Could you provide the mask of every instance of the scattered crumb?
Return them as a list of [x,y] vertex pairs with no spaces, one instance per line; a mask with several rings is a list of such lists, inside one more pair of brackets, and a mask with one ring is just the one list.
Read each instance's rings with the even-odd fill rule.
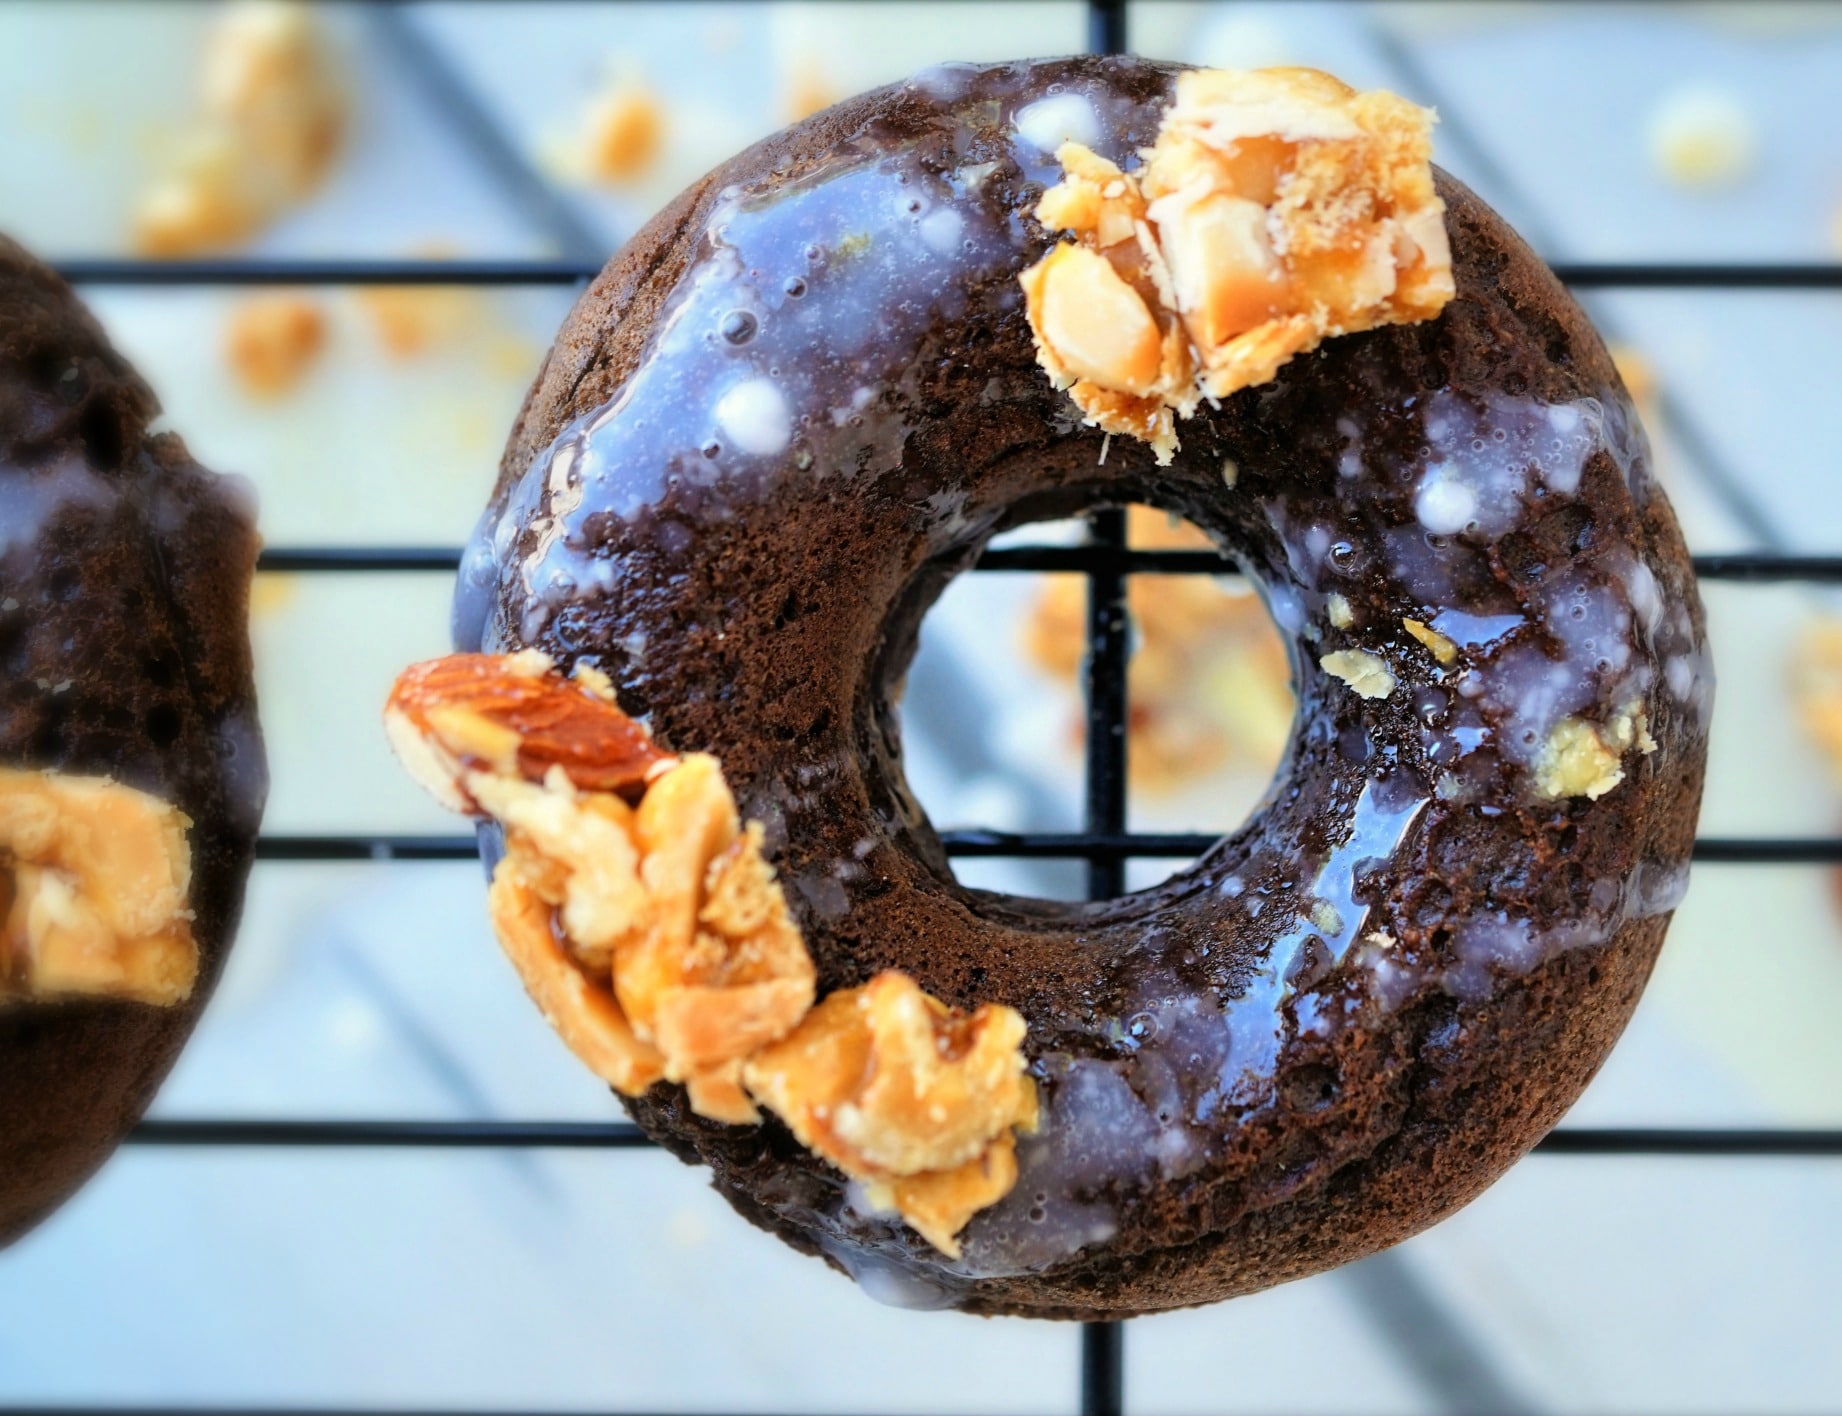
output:
[[582,170],[588,180],[605,185],[629,184],[645,176],[655,165],[663,148],[666,130],[665,112],[661,101],[644,86],[630,80],[618,82],[591,100],[582,119]]
[[[401,360],[416,358],[457,340],[483,323],[483,311],[478,295],[460,287],[436,286],[371,286],[355,289],[354,298],[372,322],[378,338],[389,356]],[[457,254],[453,246],[443,242],[428,242],[414,248],[410,255],[427,260],[451,259]]]
[[245,298],[233,308],[226,330],[225,356],[233,374],[244,391],[259,397],[276,398],[296,388],[322,356],[326,341],[326,320],[318,304],[300,294],[272,294]]
[[1327,598],[1326,606],[1328,619],[1333,628],[1348,629],[1353,623],[1353,613],[1348,599],[1340,593],[1332,592]]
[[821,66],[816,59],[808,57],[792,65],[786,78],[783,103],[783,110],[788,122],[796,122],[835,104],[842,96],[828,80]]
[[169,258],[192,256],[245,242],[313,192],[324,179],[342,143],[347,123],[347,99],[333,54],[309,6],[272,0],[245,0],[219,10],[208,33],[201,67],[199,109],[165,171],[143,196],[134,211],[133,245],[144,255]]
[[1826,614],[1815,617],[1800,633],[1789,668],[1790,689],[1800,724],[1812,744],[1817,747],[1829,764],[1833,780],[1842,786],[1842,618]]
[[1654,398],[1659,384],[1649,358],[1633,346],[1624,344],[1613,344],[1608,348],[1618,373],[1633,401],[1639,406],[1640,414],[1644,414]]
[[1652,162],[1667,180],[1687,188],[1729,185],[1745,176],[1755,164],[1758,145],[1756,125],[1748,108],[1731,91],[1710,87],[1683,87],[1666,94],[1651,111],[1646,128]]
[[250,609],[252,617],[263,618],[279,613],[295,601],[300,593],[299,576],[292,574],[265,573],[254,577],[250,595]]
[[[1226,766],[1265,771],[1278,761],[1291,730],[1294,712],[1289,663],[1283,641],[1257,596],[1198,576],[1140,576],[1127,582],[1134,650],[1129,670],[1128,761],[1132,787],[1156,794],[1195,786],[1198,779]],[[1085,649],[1086,583],[1081,575],[1049,576],[1024,626],[1024,649],[1033,662],[1072,689],[1077,684]],[[1211,544],[1198,528],[1148,507],[1134,506],[1128,512],[1128,542],[1136,549],[1207,549]]]
[[529,380],[536,371],[543,356],[543,349],[527,339],[508,333],[493,338],[488,353],[488,363],[492,372],[503,377]]

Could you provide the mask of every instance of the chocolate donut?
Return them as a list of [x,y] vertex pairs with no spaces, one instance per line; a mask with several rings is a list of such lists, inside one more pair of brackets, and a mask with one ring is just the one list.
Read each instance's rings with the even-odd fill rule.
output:
[[[1226,1298],[1327,1268],[1395,1243],[1461,1206],[1536,1142],[1578,1096],[1629,1017],[1684,887],[1705,758],[1711,680],[1692,570],[1619,377],[1587,319],[1547,268],[1479,198],[1426,164],[1421,212],[1443,208],[1451,284],[1407,314],[1348,320],[1307,302],[1265,319],[1291,343],[1172,369],[1169,343],[1108,393],[1095,372],[1114,352],[1067,348],[1045,322],[1037,274],[1061,251],[1043,195],[1080,164],[1096,203],[1132,195],[1103,158],[1130,170],[1158,138],[1183,70],[1136,59],[1080,58],[932,71],[820,113],[743,153],[681,195],[620,252],[574,308],[526,402],[456,593],[455,638],[463,651],[542,651],[518,673],[574,664],[582,703],[606,686],[666,751],[712,755],[758,834],[816,970],[817,1019],[840,998],[868,1010],[888,978],[908,977],[946,1009],[1015,1009],[1037,1101],[1010,1108],[1018,1173],[945,1244],[836,1155],[846,1105],[787,1106],[785,1042],[742,1064],[742,1085],[771,1115],[735,1125],[659,1070],[631,1074],[633,1116],[754,1222],[897,1303],[1055,1317],[1123,1316]],[[1159,887],[1098,904],[1021,900],[961,887],[903,776],[896,704],[923,613],[998,531],[1129,502],[1176,512],[1202,528],[1256,582],[1293,649],[1299,711],[1287,758],[1256,816]],[[462,779],[519,711],[501,704],[449,739],[439,768]],[[1382,298],[1405,300],[1441,237],[1382,245]],[[544,749],[498,769],[570,794],[578,760],[527,722]],[[1265,129],[1304,144],[1342,129],[1280,105]],[[1174,255],[1165,274],[1192,333],[1211,309]],[[960,1021],[936,1007],[942,1057],[958,1057]],[[1107,306],[1096,339],[1137,321]],[[656,763],[616,780],[633,801]]]
[[14,243],[0,236],[0,651],[7,675],[0,691],[0,877],[7,911],[0,946],[0,1244],[18,1237],[79,1187],[143,1113],[197,1019],[223,964],[237,918],[266,790],[266,770],[255,712],[247,599],[257,546],[248,491],[197,466],[176,434],[148,432],[159,404],[63,282]]

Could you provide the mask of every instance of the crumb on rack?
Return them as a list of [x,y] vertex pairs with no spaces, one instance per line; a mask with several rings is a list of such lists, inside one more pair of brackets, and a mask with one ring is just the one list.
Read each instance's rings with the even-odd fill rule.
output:
[[1736,94],[1724,89],[1693,85],[1668,92],[1653,106],[1647,119],[1646,134],[1652,163],[1664,178],[1682,187],[1712,187],[1730,185],[1747,175],[1755,164],[1759,144],[1756,125],[1750,110]]
[[828,79],[822,65],[816,57],[808,55],[790,64],[784,80],[782,110],[787,122],[797,122],[835,104],[842,96]]
[[309,6],[278,0],[241,0],[216,14],[205,44],[199,90],[199,108],[166,171],[149,187],[133,211],[133,243],[143,255],[168,258],[193,256],[243,243],[314,192],[323,181],[341,146],[348,122],[348,104],[335,56]]
[[[459,287],[436,285],[398,286],[375,285],[356,288],[351,294],[368,319],[384,351],[394,359],[408,361],[454,345],[484,320],[484,304],[476,292]],[[453,244],[439,239],[417,243],[408,253],[419,260],[434,261],[454,259],[459,252]]]
[[622,185],[637,181],[653,169],[663,149],[666,135],[666,117],[663,103],[650,89],[633,79],[622,78],[591,99],[584,111],[581,126],[581,169],[588,181],[605,185]]
[[1813,617],[1799,634],[1789,666],[1788,678],[1796,716],[1807,738],[1823,754],[1835,782],[1842,786],[1842,617],[1824,612]]
[[1658,389],[1658,382],[1654,367],[1648,356],[1635,346],[1621,343],[1613,343],[1608,349],[1621,380],[1634,403],[1638,405],[1640,414],[1648,417]]
[[327,341],[327,323],[318,303],[301,294],[285,293],[245,297],[233,307],[225,330],[225,356],[234,377],[245,391],[258,397],[275,398],[294,390],[320,359]]

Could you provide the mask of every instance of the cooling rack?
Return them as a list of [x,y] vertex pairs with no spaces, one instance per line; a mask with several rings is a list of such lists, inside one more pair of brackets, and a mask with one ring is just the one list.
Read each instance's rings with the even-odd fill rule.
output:
[[[1069,833],[944,832],[941,836],[949,856],[1085,861],[1088,896],[1097,900],[1122,894],[1129,858],[1194,858],[1216,842],[1210,835],[1130,833],[1126,830],[1127,580],[1134,574],[1222,574],[1236,567],[1210,551],[1135,551],[1127,546],[1123,509],[1090,512],[1084,545],[990,549],[971,569],[974,573],[1075,572],[1088,581],[1084,829]],[[131,1145],[166,1147],[557,1149],[621,1152],[653,1145],[633,1124],[542,1121],[288,1120],[186,1118],[145,1121],[126,1138]],[[600,261],[570,258],[531,261],[229,260],[159,262],[107,259],[62,262],[59,269],[74,283],[95,286],[316,285],[581,286],[599,272]],[[1842,1129],[1562,1127],[1537,1145],[1544,1155],[1619,1156],[1842,1158]],[[1842,291],[1842,263],[1555,263],[1555,273],[1574,289]],[[269,862],[472,860],[477,853],[472,835],[264,835],[256,859]],[[260,573],[453,573],[461,555],[458,547],[305,545],[268,548],[261,555]],[[1694,557],[1701,579],[1726,582],[1842,584],[1842,556],[1759,552]],[[1083,1416],[1123,1416],[1125,1336],[1121,1323],[1085,1324],[1080,1349],[1079,1410]],[[1697,838],[1694,860],[1735,864],[1842,864],[1842,836]],[[1127,51],[1127,0],[1087,0],[1087,46],[1095,53]],[[490,159],[507,164],[504,146],[462,96],[449,91],[435,94]],[[152,1408],[97,1407],[116,1416],[151,1416]],[[555,198],[537,183],[529,197],[554,211]],[[513,173],[512,187],[533,187],[528,173]],[[26,1408],[0,1406],[0,1416],[15,1416]]]

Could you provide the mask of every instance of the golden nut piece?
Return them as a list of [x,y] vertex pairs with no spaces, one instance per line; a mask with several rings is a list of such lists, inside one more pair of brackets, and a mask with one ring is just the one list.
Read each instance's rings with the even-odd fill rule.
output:
[[514,656],[459,655],[414,666],[399,678],[386,705],[386,728],[400,756],[424,785],[450,806],[502,822],[507,852],[494,873],[491,906],[495,928],[533,997],[572,1049],[613,1087],[633,1095],[660,1078],[687,1083],[695,1109],[713,1119],[746,1123],[758,1117],[738,1082],[742,1058],[790,1030],[811,1006],[813,966],[760,850],[759,830],[742,832],[732,797],[713,758],[670,758],[615,706],[607,679],[588,670],[566,680],[541,653]]
[[[1022,1018],[1007,1008],[986,1007],[967,1018],[949,1012],[899,973],[833,996],[814,1011],[817,971],[764,853],[762,827],[742,821],[718,762],[707,754],[666,755],[616,705],[609,680],[582,665],[567,679],[539,652],[509,656],[459,655],[414,666],[401,675],[386,704],[386,730],[410,772],[449,806],[502,824],[506,852],[495,869],[489,899],[494,929],[532,997],[572,1051],[614,1089],[635,1096],[659,1080],[681,1082],[697,1114],[734,1125],[759,1122],[758,1099],[781,1113],[804,1145],[876,1188],[871,1202],[900,1212],[931,1244],[954,1253],[952,1234],[1015,1183],[1012,1124],[1034,1125],[1036,1093],[1024,1073]],[[819,1131],[808,1101],[828,1097]]]
[[638,180],[656,163],[665,142],[665,116],[663,106],[649,90],[632,83],[621,83],[596,96],[585,112],[582,131],[583,165],[589,178],[600,183],[614,185]]
[[68,776],[56,772],[0,769],[0,881],[5,884],[6,916],[0,934],[0,1001],[106,996],[171,1007],[191,996],[200,963],[191,929],[189,819],[156,797],[103,778]]
[[757,1054],[743,1069],[748,1089],[783,1120],[801,1143],[867,1185],[871,1203],[898,1211],[939,1250],[957,1257],[955,1234],[974,1213],[1007,1192],[1015,1178],[1013,1128],[1035,1130],[1038,1098],[1021,1049],[1026,1024],[1013,1009],[989,1004],[968,1015],[947,1009],[906,975],[889,970],[862,987],[828,995],[790,1036]]
[[320,356],[326,341],[326,322],[317,304],[298,295],[259,296],[241,302],[232,313],[226,332],[226,356],[230,369],[245,390],[260,397],[278,397],[296,387]]
[[191,256],[246,240],[317,187],[332,163],[345,130],[347,104],[330,50],[307,6],[271,0],[246,0],[225,8],[207,39],[200,84],[200,111],[171,170],[149,189],[135,212],[135,243],[144,254],[167,257]]
[[1435,317],[1455,293],[1441,200],[1434,191],[1430,161],[1431,112],[1386,92],[1358,93],[1326,74],[1304,69],[1184,72],[1143,166],[1129,174],[1075,142],[1058,150],[1065,178],[1045,193],[1034,213],[1045,227],[1074,233],[1075,244],[1058,246],[1021,277],[1040,363],[1097,427],[1146,440],[1165,464],[1176,450],[1175,419],[1190,416],[1200,402],[1268,381],[1288,359],[1338,335]]

